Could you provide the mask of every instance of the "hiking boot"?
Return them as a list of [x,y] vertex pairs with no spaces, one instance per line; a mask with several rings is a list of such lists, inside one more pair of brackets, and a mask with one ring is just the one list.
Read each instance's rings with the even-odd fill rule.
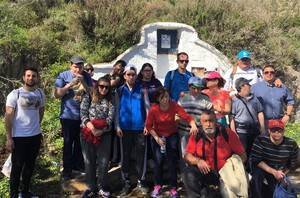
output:
[[89,189],[87,189],[83,194],[82,198],[97,198],[97,193],[96,192]]
[[131,186],[129,182],[125,182],[125,184],[121,191],[120,190],[120,195],[118,195],[122,197],[128,195],[130,192]]
[[170,196],[170,198],[178,198],[178,193],[175,187],[171,188],[169,192]]
[[161,187],[162,189],[161,185],[155,185],[153,191],[151,193],[151,197],[154,198],[160,197],[159,196],[161,193]]
[[102,189],[100,189],[98,193],[98,195],[102,197],[102,198],[106,198],[110,197],[110,192],[109,191],[105,191]]

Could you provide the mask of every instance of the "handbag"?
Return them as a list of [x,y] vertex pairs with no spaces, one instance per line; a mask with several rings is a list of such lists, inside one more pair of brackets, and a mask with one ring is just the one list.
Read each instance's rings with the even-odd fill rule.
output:
[[273,196],[273,198],[297,198],[297,195],[294,188],[292,186],[290,180],[286,177],[284,177],[283,181],[277,184],[274,191]]
[[9,178],[10,176],[12,165],[11,158],[11,154],[10,154],[4,164],[2,168],[2,171],[1,171],[5,176]]

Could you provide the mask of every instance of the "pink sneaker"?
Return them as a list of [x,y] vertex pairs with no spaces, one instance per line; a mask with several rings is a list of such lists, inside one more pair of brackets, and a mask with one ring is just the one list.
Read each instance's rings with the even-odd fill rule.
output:
[[171,188],[169,192],[170,196],[170,198],[178,198],[178,193],[175,187]]
[[161,189],[161,185],[156,185],[155,184],[154,189],[151,194],[151,197],[153,198],[157,198],[160,194]]

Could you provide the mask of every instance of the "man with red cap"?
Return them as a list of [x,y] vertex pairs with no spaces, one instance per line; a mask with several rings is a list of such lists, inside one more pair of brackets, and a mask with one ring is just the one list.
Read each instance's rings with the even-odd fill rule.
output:
[[[280,119],[276,120],[268,120],[269,132],[269,136],[259,136],[255,141],[253,145],[250,159],[252,167],[252,173],[251,190],[253,197],[259,198],[266,197],[272,197],[276,184],[281,181],[290,170],[295,168],[296,166],[298,151],[298,146],[296,142],[292,139],[284,136],[284,124]],[[264,189],[263,181],[266,179],[268,184],[268,188]],[[267,194],[263,194],[264,191]]]

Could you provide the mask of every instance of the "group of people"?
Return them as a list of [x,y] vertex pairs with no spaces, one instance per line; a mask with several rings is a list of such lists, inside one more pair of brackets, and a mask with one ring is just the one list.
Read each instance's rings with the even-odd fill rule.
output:
[[[293,112],[294,99],[290,91],[276,75],[275,67],[267,63],[262,69],[254,67],[251,62],[251,53],[242,49],[237,55],[237,64],[222,77],[217,71],[208,71],[203,76],[186,70],[189,60],[188,53],[182,52],[177,54],[178,68],[167,73],[163,85],[155,76],[152,65],[146,62],[138,73],[136,67],[120,60],[114,64],[112,72],[96,80],[92,79],[94,69],[91,64],[84,65],[84,59],[79,56],[73,56],[70,61],[70,69],[59,74],[55,82],[54,97],[61,99],[61,108],[60,119],[64,141],[63,152],[63,167],[62,178],[66,180],[71,179],[73,170],[84,172],[88,189],[83,193],[83,197],[110,197],[110,184],[108,180],[108,168],[115,162],[120,162],[123,185],[120,196],[127,196],[133,188],[132,167],[136,169],[137,187],[143,193],[148,193],[146,184],[149,168],[149,157],[153,162],[152,172],[154,185],[150,197],[157,197],[161,195],[163,185],[168,185],[170,198],[180,197],[177,191],[178,176],[182,178],[188,197],[217,197],[226,194],[230,197],[265,197],[272,194],[277,183],[282,181],[288,172],[297,166],[298,145],[295,141],[284,136],[284,128]],[[26,66],[23,77],[23,87],[12,91],[7,98],[5,120],[7,135],[7,148],[12,151],[12,169],[10,179],[10,197],[17,197],[19,193],[26,197],[32,197],[29,186],[41,140],[40,124],[43,117],[45,98],[43,91],[37,87],[38,79],[38,69]],[[167,181],[163,181],[165,170],[167,170]],[[252,175],[248,188],[248,174]],[[20,191],[19,185],[22,174],[22,187]],[[266,180],[267,185],[262,184]]]

